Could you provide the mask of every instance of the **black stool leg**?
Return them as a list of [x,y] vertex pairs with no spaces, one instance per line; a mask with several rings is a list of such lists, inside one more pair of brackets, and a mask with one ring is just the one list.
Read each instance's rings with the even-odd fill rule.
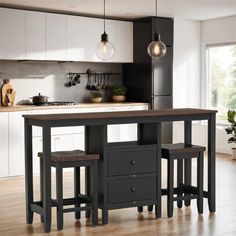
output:
[[[85,193],[88,197],[89,196],[91,195],[90,190],[91,189],[90,184],[91,180],[90,182],[90,167],[88,166],[86,167],[85,168]],[[87,217],[85,218],[90,218],[91,212],[90,210],[86,210],[85,216]],[[89,205],[87,204],[86,204],[87,206]]]
[[[78,194],[80,194],[80,167],[75,167],[74,170],[74,196],[76,200],[75,208],[76,207],[80,207],[79,198],[78,199]],[[80,211],[76,211],[75,214],[75,219],[79,219],[81,218],[81,214]]]
[[203,158],[203,152],[199,152],[198,158],[197,161],[197,184],[198,192],[197,205],[199,214],[202,214],[203,212],[203,170],[204,166],[203,161],[204,161]]
[[[43,158],[40,158],[40,201],[43,201]],[[44,223],[44,220],[42,214],[40,217],[41,223]]]
[[[191,178],[192,174],[192,169],[191,171],[192,165],[192,160],[188,158],[184,160],[184,181],[185,185],[189,185],[190,187],[192,180],[191,182],[192,176]],[[185,206],[187,207],[191,205],[191,200],[185,200]],[[189,194],[184,194],[187,195]]]
[[143,212],[143,206],[139,206],[138,208],[137,206],[137,209],[139,213]]
[[92,209],[92,221],[93,225],[97,225],[98,223],[98,196],[97,179],[97,161],[95,160],[93,161],[92,172],[92,177],[91,179],[93,183],[92,184],[93,188],[92,189],[93,193],[92,200],[93,198]]
[[151,212],[153,211],[153,205],[148,205],[148,211]]
[[56,166],[56,190],[57,208],[57,228],[58,230],[62,230],[63,228],[63,182],[62,171],[63,171],[62,167],[58,164]]
[[[183,176],[183,159],[178,159],[177,162],[177,180],[178,192],[179,192],[177,196],[180,197],[182,197],[183,193],[182,192]],[[182,208],[182,200],[178,200],[180,201],[177,201],[177,206],[178,208]]]
[[167,193],[168,191],[167,196],[167,213],[168,217],[172,217],[173,215],[173,184],[174,168],[174,160],[170,157],[168,160],[168,177],[167,190],[168,188]]

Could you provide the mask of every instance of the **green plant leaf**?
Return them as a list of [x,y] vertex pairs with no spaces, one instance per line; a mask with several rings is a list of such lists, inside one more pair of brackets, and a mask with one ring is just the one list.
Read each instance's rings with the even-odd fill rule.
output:
[[231,137],[228,139],[228,143],[236,143],[236,137]]

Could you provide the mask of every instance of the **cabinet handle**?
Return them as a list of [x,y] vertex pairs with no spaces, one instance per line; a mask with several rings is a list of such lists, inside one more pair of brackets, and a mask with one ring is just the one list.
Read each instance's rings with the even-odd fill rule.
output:
[[135,160],[131,160],[130,163],[131,165],[135,165],[136,164]]
[[133,187],[131,188],[130,189],[131,192],[135,192],[136,190],[137,189]]

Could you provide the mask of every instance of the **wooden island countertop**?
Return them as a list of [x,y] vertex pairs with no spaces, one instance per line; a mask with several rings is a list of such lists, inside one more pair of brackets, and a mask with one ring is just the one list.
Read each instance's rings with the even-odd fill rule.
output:
[[23,115],[24,118],[26,118],[37,121],[51,121],[72,120],[78,120],[76,121],[83,120],[107,120],[111,119],[134,118],[151,118],[167,116],[169,117],[195,115],[207,115],[216,113],[218,111],[214,110],[199,109],[191,108],[180,108],[176,109],[164,109],[156,110],[126,111],[104,112],[84,113],[80,113],[58,114],[54,114],[32,115]]

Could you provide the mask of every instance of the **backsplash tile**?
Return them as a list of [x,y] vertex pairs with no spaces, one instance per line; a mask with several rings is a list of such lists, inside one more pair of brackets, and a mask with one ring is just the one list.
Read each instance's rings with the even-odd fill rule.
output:
[[[21,103],[33,96],[34,96],[40,93],[49,97],[49,101],[63,101],[86,102],[90,101],[91,91],[86,89],[87,81],[87,75],[81,75],[81,84],[68,88],[64,86],[66,79],[66,74],[70,72],[86,72],[86,70],[90,68],[98,72],[115,72],[122,73],[122,68],[121,64],[105,63],[93,63],[69,62],[61,63],[57,62],[25,61],[20,62],[14,61],[0,61],[0,74],[1,84],[3,79],[8,78],[16,91],[16,104]],[[122,84],[122,75],[112,75],[110,78],[110,85],[118,84]],[[103,97],[103,101],[111,101],[110,89],[102,91]]]

